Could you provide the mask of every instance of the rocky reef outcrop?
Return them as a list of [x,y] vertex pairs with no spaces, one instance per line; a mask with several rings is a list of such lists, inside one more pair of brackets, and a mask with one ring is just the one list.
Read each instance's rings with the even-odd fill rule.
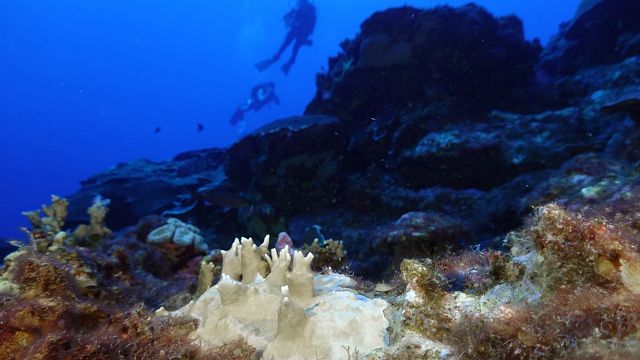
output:
[[197,276],[190,261],[178,262],[168,254],[138,239],[134,229],[127,229],[114,235],[102,222],[107,212],[107,200],[98,198],[89,209],[87,219],[90,223],[81,225],[71,232],[65,224],[68,200],[53,195],[51,205],[43,207],[46,216],[40,217],[36,211],[26,213],[34,226],[28,232],[30,241],[25,244],[16,243],[17,249],[5,257],[0,273],[0,357],[4,359],[64,359],[77,358],[116,359],[132,358],[151,359],[155,358],[195,356],[200,351],[187,337],[195,325],[190,321],[151,319],[149,309],[164,305],[174,308],[184,305],[191,297]]
[[317,94],[307,107],[306,114],[334,114],[349,126],[361,126],[385,112],[403,112],[407,109],[429,110],[434,116],[461,117],[471,114],[476,115],[498,108],[509,110],[524,109],[531,105],[530,91],[535,75],[534,69],[541,47],[538,43],[525,41],[522,24],[516,17],[495,17],[479,6],[471,4],[458,8],[443,6],[425,10],[408,7],[392,9],[375,14],[362,23],[360,33],[354,38],[341,43],[341,53],[330,59],[327,72],[317,76]]
[[640,23],[637,15],[640,11],[640,5],[637,1],[619,0],[598,0],[594,1],[584,1],[573,20],[563,25],[559,34],[554,37],[541,55],[540,68],[554,75],[568,75],[573,74],[582,69],[595,66],[612,64],[620,62],[629,57],[640,55]]
[[[493,16],[478,6],[391,9],[371,15],[317,78],[318,92],[303,115],[275,121],[247,135],[227,149],[207,149],[185,153],[165,162],[135,161],[116,166],[83,182],[81,190],[38,211],[25,213],[33,223],[29,244],[8,255],[0,275],[0,323],[0,353],[24,357],[36,354],[134,354],[147,346],[152,357],[248,359],[268,355],[280,358],[312,357],[315,349],[321,356],[374,359],[465,358],[636,358],[639,351],[640,211],[640,58],[638,2],[615,0],[585,1],[576,15],[543,50],[537,42],[524,40],[519,19]],[[336,317],[356,319],[359,329],[375,330],[364,344],[345,332]],[[258,246],[248,239],[232,242],[237,234],[257,235],[281,233],[269,257],[269,240]],[[89,336],[69,340],[80,319],[92,319]],[[173,317],[155,317],[150,311],[165,305]],[[136,314],[129,310],[137,303],[144,304]]]
[[219,149],[209,149],[198,151],[192,151],[180,154],[169,161],[157,162],[142,160],[119,164],[106,171],[81,182],[81,190],[69,196],[70,204],[68,221],[70,225],[81,223],[85,216],[85,210],[98,193],[111,200],[112,213],[107,220],[110,228],[119,229],[136,224],[139,218],[152,214],[159,214],[167,210],[173,210],[179,212],[181,208],[192,206],[204,197],[199,190],[206,185],[219,182],[222,175],[222,165],[224,151]]
[[[606,0],[581,10],[545,49],[523,37],[521,22],[513,17],[495,17],[474,4],[456,8],[444,6],[427,10],[405,7],[378,12],[364,22],[358,35],[342,44],[340,53],[329,61],[329,68],[317,77],[318,91],[304,115],[279,120],[251,133],[227,149],[202,150],[182,154],[170,161],[155,163],[139,161],[123,164],[83,182],[81,191],[71,196],[70,223],[84,214],[80,212],[97,193],[111,199],[113,214],[106,223],[117,230],[144,216],[163,214],[198,225],[211,248],[224,248],[235,234],[291,233],[293,238],[313,240],[314,226],[320,226],[327,237],[344,240],[352,271],[369,276],[381,276],[412,253],[417,257],[445,249],[459,249],[472,244],[498,246],[503,235],[519,226],[533,206],[556,200],[575,208],[596,203],[621,180],[632,182],[634,163],[640,159],[635,139],[640,136],[634,119],[639,101],[640,60],[631,49],[639,21],[630,15],[636,3]],[[599,45],[597,52],[582,48]],[[610,172],[594,171],[604,165]]]

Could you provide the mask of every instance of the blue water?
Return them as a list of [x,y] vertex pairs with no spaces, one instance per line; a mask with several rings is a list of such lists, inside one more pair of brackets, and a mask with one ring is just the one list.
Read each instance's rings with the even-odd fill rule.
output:
[[[282,103],[247,115],[247,131],[277,118],[301,113],[315,91],[315,75],[338,50],[338,43],[357,32],[360,23],[375,11],[406,4],[418,7],[428,7],[440,4],[462,5],[467,1],[325,0],[316,0],[318,19],[312,47],[303,48],[289,76],[284,76],[277,65],[264,73],[258,73],[252,65],[274,53],[285,34],[282,17],[294,2],[273,0],[192,0],[188,1],[148,0],[0,0],[0,129],[2,153],[0,160],[0,236],[9,237],[21,236],[17,228],[26,224],[19,213],[47,202],[50,194],[67,194],[77,189],[79,181],[120,162],[138,158],[167,159],[179,152],[192,149],[228,145],[238,138],[238,131],[227,122],[237,105],[246,99],[253,84],[273,80]],[[539,38],[544,44],[562,22],[571,18],[580,0],[553,1],[549,0],[525,1],[486,0],[477,2],[497,15],[516,14],[524,20],[527,38]],[[204,125],[204,131],[196,132],[197,122]]]

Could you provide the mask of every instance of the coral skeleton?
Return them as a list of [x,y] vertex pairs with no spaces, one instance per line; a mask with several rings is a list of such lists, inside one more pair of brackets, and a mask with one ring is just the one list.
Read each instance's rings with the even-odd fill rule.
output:
[[157,315],[186,316],[199,320],[199,326],[192,336],[197,343],[206,348],[212,348],[241,337],[251,346],[257,349],[261,359],[337,359],[345,356],[345,349],[357,349],[359,354],[367,354],[388,344],[387,328],[389,323],[384,314],[389,303],[381,299],[368,299],[349,288],[355,285],[354,279],[336,273],[316,274],[311,269],[313,254],[304,255],[298,250],[291,256],[287,245],[278,252],[275,248],[268,251],[269,236],[258,247],[251,238],[236,239],[228,251],[222,251],[223,261],[222,277],[219,282],[196,300],[176,311],[169,312],[162,308],[157,311]]

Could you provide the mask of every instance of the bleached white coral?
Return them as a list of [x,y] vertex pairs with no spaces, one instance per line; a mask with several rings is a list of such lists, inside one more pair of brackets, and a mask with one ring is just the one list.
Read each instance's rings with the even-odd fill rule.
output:
[[236,239],[229,251],[223,252],[223,272],[221,280],[197,299],[179,310],[170,313],[162,309],[158,310],[158,315],[189,316],[199,320],[199,326],[192,336],[203,347],[211,348],[241,337],[258,350],[262,359],[337,359],[346,357],[345,349],[357,350],[360,355],[365,355],[386,345],[388,322],[383,313],[388,304],[383,300],[366,298],[349,289],[355,282],[346,276],[334,273],[324,275],[312,273],[310,265],[314,255],[296,252],[291,256],[287,247],[278,252],[274,250],[267,254],[268,236],[260,246],[256,246],[251,239]]
[[192,245],[201,250],[207,251],[208,247],[204,239],[200,234],[200,229],[192,225],[183,222],[178,219],[173,218],[169,218],[166,224],[155,229],[147,235],[147,242],[149,243],[158,244],[171,242],[180,246],[188,246]]

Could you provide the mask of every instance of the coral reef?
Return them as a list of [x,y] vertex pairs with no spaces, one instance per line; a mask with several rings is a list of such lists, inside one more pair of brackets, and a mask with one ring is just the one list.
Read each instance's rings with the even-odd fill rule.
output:
[[[189,301],[191,297],[189,293],[195,286],[197,271],[196,266],[188,261],[196,256],[195,252],[185,253],[181,259],[172,258],[170,254],[145,243],[143,239],[119,234],[115,236],[103,225],[107,211],[106,202],[98,197],[87,213],[91,216],[91,223],[84,226],[83,237],[77,238],[78,230],[73,233],[61,231],[55,234],[51,232],[44,233],[42,228],[35,228],[29,232],[29,244],[23,245],[6,257],[0,288],[12,289],[12,294],[22,283],[20,293],[30,293],[29,287],[36,287],[35,293],[40,293],[51,287],[56,288],[56,284],[62,282],[66,284],[62,288],[73,288],[75,292],[91,299],[98,299],[105,304],[132,305],[142,303],[152,306],[165,305],[175,307],[180,306]],[[67,206],[66,200],[53,196],[54,204],[65,204],[57,209],[61,210]],[[58,217],[55,223],[61,225],[63,217]],[[63,210],[56,213],[63,214]]]
[[58,249],[63,246],[73,244],[97,247],[102,241],[111,236],[112,232],[104,223],[106,215],[108,211],[109,200],[97,195],[94,200],[92,205],[88,208],[87,213],[90,218],[90,224],[80,224],[72,233],[63,230],[68,212],[69,203],[67,199],[52,195],[51,205],[47,206],[43,205],[42,208],[46,216],[41,218],[39,210],[25,212],[21,213],[28,218],[32,225],[32,229],[29,233],[31,239],[37,249],[41,252]]
[[[13,253],[5,259],[5,265],[0,278],[0,324],[0,359],[53,358],[135,358],[146,359],[169,358],[206,358],[187,336],[195,328],[193,323],[179,319],[158,319],[150,317],[149,311],[137,304],[142,298],[135,295],[138,289],[130,289],[126,296],[120,297],[117,290],[126,291],[130,285],[137,286],[141,285],[129,281],[118,289],[112,287],[115,279],[108,280],[106,275],[97,272],[114,270],[103,269],[103,263],[83,261],[82,254],[61,248],[47,254],[41,254],[32,246],[27,246]],[[158,284],[149,285],[158,289],[153,290],[153,295],[161,297],[167,288],[158,288]],[[116,275],[122,278],[129,276],[121,273]],[[92,270],[87,266],[96,266]]]
[[[181,154],[169,162],[138,161],[120,165],[84,182],[81,190],[72,196],[67,223],[74,226],[83,221],[85,208],[98,193],[110,199],[112,211],[106,222],[116,232],[145,216],[160,215],[177,218],[199,228],[210,249],[226,248],[237,233],[253,234],[288,232],[293,238],[311,244],[313,237],[306,239],[310,227],[321,226],[327,238],[342,239],[351,271],[375,280],[392,275],[405,257],[421,258],[473,245],[498,246],[505,234],[520,227],[533,207],[556,201],[571,210],[626,196],[635,180],[634,164],[640,160],[640,129],[632,118],[640,81],[640,57],[605,47],[598,52],[609,61],[576,61],[569,72],[547,71],[547,64],[560,64],[566,56],[590,56],[581,44],[600,43],[598,31],[572,33],[576,51],[552,45],[545,48],[543,58],[537,59],[540,46],[523,38],[519,22],[511,17],[496,18],[474,5],[457,8],[443,7],[427,10],[405,7],[376,13],[363,24],[359,33],[347,42],[318,79],[318,93],[305,115],[275,121],[239,140],[228,149],[208,149]],[[635,23],[618,9],[605,12],[619,0],[603,0],[575,20],[595,28],[601,26],[624,47],[635,37]],[[623,16],[624,27],[616,28],[611,20]],[[447,60],[452,52],[461,54],[455,63]]]
[[108,199],[104,199],[98,195],[94,200],[93,204],[88,208],[87,213],[90,217],[90,222],[88,225],[82,224],[78,225],[78,226],[73,233],[73,237],[77,242],[86,243],[93,245],[95,245],[100,242],[106,237],[110,236],[112,232],[105,226],[105,220],[110,202]]
[[247,359],[255,351],[240,339],[204,354],[187,336],[196,328],[192,320],[155,318],[148,309],[162,305],[174,308],[184,305],[190,299],[195,283],[195,270],[166,268],[171,262],[162,252],[140,240],[112,234],[104,225],[107,202],[98,197],[88,212],[92,220],[78,236],[78,230],[71,235],[63,230],[67,200],[53,196],[53,204],[45,209],[46,218],[40,219],[35,211],[31,217],[35,227],[30,233],[30,242],[7,256],[0,274],[0,313],[0,359],[50,358],[141,359],[175,358],[190,359]]
[[33,229],[40,230],[46,233],[53,233],[55,234],[61,231],[68,213],[68,200],[52,194],[51,199],[51,206],[42,205],[42,210],[46,216],[41,217],[41,210],[36,210],[23,212],[22,214],[28,218],[33,228]]
[[455,109],[458,114],[473,112],[474,115],[483,111],[497,108],[512,109],[523,108],[523,104],[532,102],[525,89],[531,86],[537,57],[542,49],[539,44],[525,41],[520,20],[514,17],[496,18],[477,5],[471,4],[458,8],[443,6],[422,10],[406,6],[375,13],[361,25],[360,34],[353,39],[346,40],[341,45],[342,52],[329,60],[328,71],[317,76],[317,94],[305,111],[310,114],[330,114],[339,116],[349,127],[356,123],[368,122],[386,109],[399,109],[419,106],[426,103],[436,104],[448,110]]
[[571,22],[565,24],[560,33],[555,36],[542,54],[540,64],[543,69],[555,74],[570,74],[581,68],[605,64],[615,63],[630,57],[640,55],[640,24],[635,16],[640,10],[640,4],[634,1],[618,0],[596,1],[593,7],[582,9]]
[[[369,299],[349,289],[355,284],[351,278],[334,273],[314,275],[311,269],[312,253],[305,256],[297,250],[291,258],[287,246],[278,252],[274,249],[268,254],[268,235],[260,246],[256,246],[251,239],[236,239],[230,250],[222,253],[223,258],[222,279],[196,300],[171,314],[162,308],[156,312],[161,315],[189,316],[199,320],[199,326],[193,334],[200,345],[209,348],[239,337],[247,339],[248,343],[259,351],[263,359],[306,359],[317,358],[336,359],[351,355],[350,349],[356,350],[363,355],[385,346],[388,322],[384,315],[387,303],[380,299]],[[267,263],[271,271],[264,271]]]
[[[634,314],[640,309],[640,298],[638,292],[640,254],[637,250],[637,238],[628,238],[613,224],[603,219],[587,219],[553,204],[538,208],[529,225],[519,232],[509,235],[510,254],[468,253],[424,261],[406,260],[401,267],[408,291],[399,307],[403,311],[406,331],[417,332],[433,345],[420,351],[461,358],[574,358],[579,354],[588,358],[588,354],[630,354],[638,352],[637,337],[640,321]],[[451,286],[452,282],[458,282],[452,272],[460,273],[471,286]]]
[[[83,182],[80,190],[66,199],[54,195],[51,205],[25,214],[32,224],[28,242],[6,256],[0,275],[0,356],[4,358],[365,359],[428,359],[637,358],[640,351],[640,170],[640,45],[639,3],[620,0],[587,1],[545,48],[524,38],[520,21],[513,17],[495,17],[476,5],[427,9],[403,7],[372,14],[317,78],[317,92],[304,115],[277,120],[245,136],[227,149],[189,151],[163,163],[142,160],[121,164]],[[271,251],[268,237],[259,245],[246,238],[229,241],[239,234],[280,234]]]
[[3,325],[0,331],[0,358],[9,360],[28,359],[52,359],[57,358],[70,359],[74,358],[115,359],[206,358],[189,340],[187,335],[194,324],[177,319],[167,319],[151,318],[144,309],[127,311],[106,308],[76,299],[71,301],[58,298],[45,298],[33,299],[17,298],[11,299],[1,298],[0,318]]

